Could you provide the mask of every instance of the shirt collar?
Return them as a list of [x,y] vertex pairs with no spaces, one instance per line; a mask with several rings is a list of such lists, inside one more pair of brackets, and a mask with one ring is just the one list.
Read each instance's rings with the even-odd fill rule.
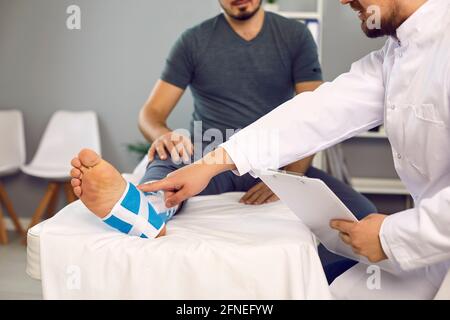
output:
[[445,8],[448,4],[448,0],[428,0],[419,8],[398,28],[396,32],[396,36],[397,40],[401,43],[406,43],[409,41],[414,39],[419,36],[431,26],[429,25],[434,25],[437,13]]

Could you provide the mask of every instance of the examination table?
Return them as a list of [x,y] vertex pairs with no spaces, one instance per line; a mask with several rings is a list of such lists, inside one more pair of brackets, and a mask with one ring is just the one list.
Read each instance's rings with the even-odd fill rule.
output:
[[[316,238],[287,207],[279,202],[258,206],[249,206],[237,203],[243,193],[228,193],[223,195],[194,197],[188,201],[182,211],[167,224],[167,236],[156,239],[143,239],[121,234],[110,228],[96,217],[78,200],[63,209],[54,217],[35,226],[28,231],[27,272],[29,276],[42,281],[44,299],[298,299],[363,298],[363,290],[352,284],[365,272],[363,265],[357,265],[336,281],[330,289],[327,284],[317,252]],[[450,272],[437,293],[435,299],[450,299]],[[143,160],[133,173],[123,176],[129,181],[137,184],[145,169],[146,160]],[[371,298],[387,298],[390,293],[385,291]],[[346,294],[352,290],[354,294]]]
[[42,280],[43,295],[44,299],[330,299],[331,295],[317,252],[317,244],[314,236],[290,210],[280,202],[258,206],[248,206],[237,202],[243,193],[228,193],[223,195],[194,197],[188,201],[182,211],[168,222],[166,236],[155,239],[143,239],[122,234],[112,229],[97,218],[78,200],[63,209],[52,218],[37,225],[29,230],[27,272],[31,277]]

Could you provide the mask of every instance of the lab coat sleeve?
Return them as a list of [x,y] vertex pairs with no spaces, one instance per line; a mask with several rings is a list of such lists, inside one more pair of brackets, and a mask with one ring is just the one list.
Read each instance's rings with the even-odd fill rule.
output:
[[242,175],[249,172],[254,175],[258,170],[272,168],[279,168],[300,159],[307,157],[360,133],[383,123],[384,115],[384,103],[385,89],[382,70],[385,48],[366,56],[353,64],[350,71],[336,78],[333,82],[325,83],[313,92],[303,93],[286,102],[254,123],[235,134],[228,141],[221,145],[227,152],[237,167],[237,174]]
[[407,270],[415,269],[438,263],[443,261],[450,260],[450,183],[449,180],[449,186],[443,189],[432,197],[421,201],[421,202],[416,208],[396,213],[387,217],[383,223],[380,232],[380,238],[383,249],[389,259],[399,266],[400,269]]

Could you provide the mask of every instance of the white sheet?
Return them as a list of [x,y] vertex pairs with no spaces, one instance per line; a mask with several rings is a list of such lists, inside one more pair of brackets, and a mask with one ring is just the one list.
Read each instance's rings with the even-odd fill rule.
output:
[[27,233],[27,258],[26,273],[32,278],[36,280],[41,280],[40,247],[40,235],[42,228],[46,221],[44,221],[29,229]]
[[197,197],[190,200],[182,212],[169,222],[167,236],[151,240],[128,236],[111,229],[92,214],[78,201],[68,206],[43,225],[41,236],[41,273],[44,298],[49,299],[275,299],[330,299],[331,295],[316,250],[314,237],[292,212],[280,202],[261,206],[247,206],[237,203],[241,193],[230,193],[217,196]]

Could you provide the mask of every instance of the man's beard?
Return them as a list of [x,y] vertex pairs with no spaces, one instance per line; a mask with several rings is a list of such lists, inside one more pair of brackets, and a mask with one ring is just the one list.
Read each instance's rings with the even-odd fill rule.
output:
[[367,37],[372,38],[376,38],[386,36],[396,36],[396,32],[397,28],[402,24],[400,23],[396,22],[394,17],[390,17],[392,18],[382,20],[380,28],[369,28],[367,25],[367,21],[363,21],[361,25],[362,30],[366,35]]
[[388,17],[384,17],[381,21],[380,28],[370,28],[367,24],[368,19],[362,22],[361,27],[366,36],[370,38],[376,38],[386,36],[396,36],[396,31],[399,26],[404,22],[399,20],[397,12],[398,12],[397,8],[394,6]]
[[257,13],[261,6],[262,0],[260,0],[258,5],[253,11],[249,12],[248,12],[245,10],[236,15],[237,14],[234,14],[222,6],[222,4],[221,3],[222,8],[227,14],[230,17],[236,20],[244,21],[249,19],[251,18]]

